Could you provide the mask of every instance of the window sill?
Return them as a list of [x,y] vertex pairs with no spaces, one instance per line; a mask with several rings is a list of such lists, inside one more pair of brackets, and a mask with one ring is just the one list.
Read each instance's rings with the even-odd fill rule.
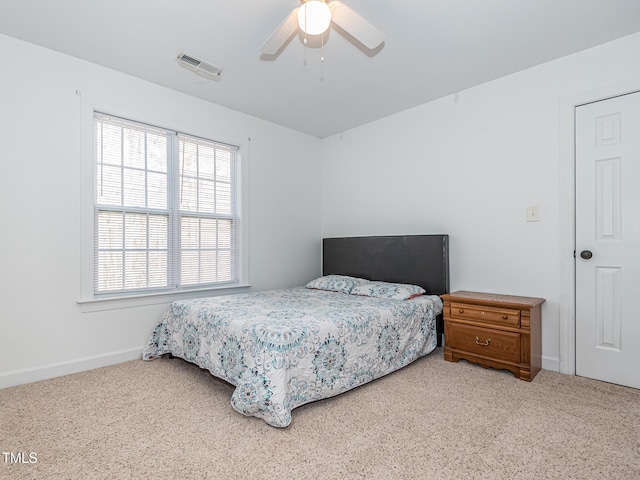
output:
[[[167,304],[177,300],[223,295],[233,293],[241,293],[252,286],[249,284],[238,284],[236,285],[188,290],[177,292],[163,292],[151,294],[144,294],[128,296],[113,297],[83,300],[78,300],[76,304],[79,304],[83,313],[85,313],[135,307],[158,304]],[[237,292],[239,288],[242,292]]]

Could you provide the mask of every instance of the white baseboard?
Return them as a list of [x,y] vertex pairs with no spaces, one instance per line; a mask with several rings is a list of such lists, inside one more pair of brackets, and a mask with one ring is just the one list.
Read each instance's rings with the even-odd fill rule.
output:
[[[18,370],[4,373],[0,373],[0,389],[18,385],[30,383],[89,370],[134,360],[141,358],[143,347],[119,351],[108,354],[82,358],[75,360],[53,364],[45,366]],[[558,358],[542,357],[542,369],[559,372],[560,370],[560,362]]]
[[141,358],[143,347],[141,347],[118,351],[107,354],[89,357],[38,367],[16,370],[4,373],[0,373],[0,389],[18,385],[30,383],[89,370],[102,367],[116,364]]
[[560,371],[560,363],[559,358],[556,358],[542,357],[542,369],[558,372]]

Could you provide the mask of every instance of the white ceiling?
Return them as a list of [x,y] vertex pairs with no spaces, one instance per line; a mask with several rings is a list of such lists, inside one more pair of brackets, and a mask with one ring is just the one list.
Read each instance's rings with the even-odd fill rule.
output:
[[[343,0],[346,4],[386,34],[385,44],[376,56],[368,56],[333,29],[324,48],[325,63],[320,62],[320,48],[306,48],[296,36],[274,61],[262,60],[258,49],[292,9],[300,5],[299,0],[54,0],[0,0],[0,33],[69,54],[317,137],[322,138],[517,71],[640,31],[640,0]],[[174,58],[182,51],[224,68],[220,83],[205,79],[180,67]]]

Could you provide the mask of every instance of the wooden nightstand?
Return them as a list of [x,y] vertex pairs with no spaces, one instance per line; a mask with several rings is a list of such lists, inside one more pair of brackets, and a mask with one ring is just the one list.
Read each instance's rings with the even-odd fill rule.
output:
[[463,359],[487,368],[506,369],[522,380],[531,381],[541,368],[541,306],[545,299],[462,291],[441,295],[444,305],[444,336],[445,340],[444,357],[447,361],[457,361]]

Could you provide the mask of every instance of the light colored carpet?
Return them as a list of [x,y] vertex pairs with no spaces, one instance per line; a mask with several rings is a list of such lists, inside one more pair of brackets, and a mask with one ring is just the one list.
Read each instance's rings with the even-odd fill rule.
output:
[[510,373],[483,369],[465,362],[449,363],[444,361],[441,349],[391,375],[337,397],[294,409],[292,425],[285,429],[272,428],[259,419],[241,416],[230,407],[232,387],[180,359],[162,359],[151,362],[135,361],[60,378],[0,390],[0,449],[6,453],[36,453],[37,463],[10,463],[0,456],[0,479],[259,479],[264,478],[293,479],[640,479],[640,391],[542,370],[531,384],[514,378]]

